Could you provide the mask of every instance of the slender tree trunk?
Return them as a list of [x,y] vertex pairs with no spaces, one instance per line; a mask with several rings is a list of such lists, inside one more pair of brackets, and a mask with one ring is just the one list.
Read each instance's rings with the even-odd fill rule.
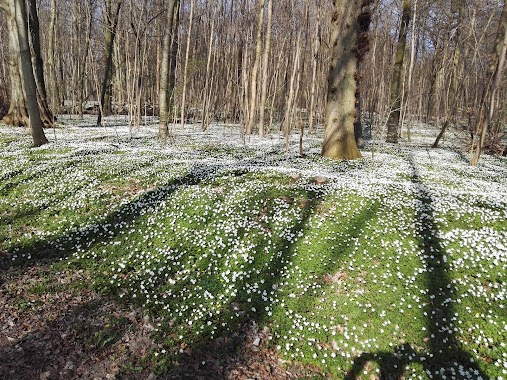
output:
[[206,131],[209,125],[208,120],[208,111],[210,99],[210,95],[208,93],[211,86],[209,82],[210,80],[210,76],[212,77],[211,67],[212,59],[213,48],[215,37],[215,26],[216,12],[213,12],[213,16],[211,18],[211,25],[210,30],[208,51],[207,60],[205,79],[205,84],[203,96],[202,122],[202,130]]
[[[312,74],[310,96],[309,123],[308,133],[312,133],[314,128],[314,114],[316,94],[316,81],[317,77],[318,57],[319,52],[320,48],[320,16],[319,9],[317,8],[317,21],[315,27],[315,32],[313,44],[312,65]],[[321,4],[320,3],[317,6],[317,7]]]
[[[217,94],[213,95],[213,87],[215,82],[217,57],[216,51],[214,51],[212,64],[211,69],[211,75],[210,79],[209,88],[205,95],[206,99],[205,98],[206,107],[204,124],[207,129],[211,121],[211,115],[216,115],[217,105]],[[213,110],[213,113],[210,114],[210,108],[214,109]],[[216,47],[216,43],[212,46]],[[213,108],[210,105],[213,104]]]
[[504,1],[503,8],[493,53],[495,58],[494,63],[491,71],[493,72],[489,85],[481,103],[480,114],[476,130],[480,137],[475,147],[472,151],[471,165],[476,166],[479,160],[489,127],[493,118],[497,91],[502,76],[502,72],[506,57],[507,51],[507,1]]
[[[179,35],[177,32],[179,25],[181,4],[179,0],[176,0],[176,3],[174,11],[173,30],[171,39],[170,58],[169,88],[172,89],[169,100],[169,110],[173,107],[173,116],[177,114],[175,104],[175,93],[176,79],[177,63],[180,43],[179,42]],[[174,124],[176,121],[176,117],[173,117]]]
[[268,75],[268,71],[269,59],[271,47],[272,22],[273,4],[273,0],[268,0],[267,21],[265,41],[264,48],[263,57],[262,74],[262,78],[261,97],[259,107],[259,136],[263,137],[266,129],[264,125],[265,121],[265,110],[267,95]]
[[174,20],[175,9],[177,6],[177,0],[168,0],[168,5],[163,43],[160,70],[159,108],[159,139],[167,139],[169,132],[168,127],[171,111],[171,100],[174,89],[174,82],[171,83],[171,43],[175,38],[173,34],[175,29]]
[[251,74],[250,89],[249,116],[247,120],[246,131],[246,135],[251,135],[255,121],[256,110],[257,96],[257,80],[262,49],[262,33],[264,14],[265,0],[260,0],[259,12],[257,29],[256,42],[255,56]]
[[78,64],[80,74],[77,80],[78,111],[81,118],[83,117],[83,104],[85,100],[84,92],[85,81],[86,77],[85,73],[88,71],[86,70],[89,51],[89,47],[91,38],[92,24],[93,19],[92,15],[93,9],[87,9],[87,22],[86,26],[84,48],[83,46],[82,56],[76,58],[77,60],[81,59]]
[[356,116],[355,97],[357,84],[356,77],[361,54],[360,49],[363,42],[363,33],[367,33],[370,19],[369,6],[370,0],[334,0],[334,10],[331,22],[331,57],[325,115],[325,128],[322,155],[334,159],[354,159],[362,157],[356,145],[354,130],[354,123]]
[[356,143],[358,147],[363,147],[364,143],[363,136],[363,127],[361,118],[362,108],[362,101],[361,97],[362,85],[362,77],[360,73],[361,72],[360,68],[361,66],[359,63],[358,68],[358,74],[356,76],[356,83],[355,104],[356,112],[354,124],[354,134]]
[[[402,125],[408,112],[408,104],[411,97],[412,81],[415,62],[415,55],[416,51],[415,47],[416,43],[416,28],[417,6],[417,0],[414,0],[413,14],[412,19],[411,37],[410,54],[410,61],[408,73],[407,88],[407,98],[405,108],[402,119]],[[407,123],[407,139],[410,143],[411,139],[411,132],[410,119]]]
[[57,107],[59,108],[61,104],[61,99],[59,99],[57,72],[55,62],[56,50],[55,46],[56,36],[56,28],[58,9],[56,0],[51,0],[51,12],[49,30],[48,45],[49,49],[48,58],[48,63],[50,75],[50,88],[52,103],[51,109],[57,113],[58,113]]
[[[245,52],[242,55],[243,61],[241,66],[242,70],[242,90],[240,104],[243,109],[242,120],[242,125],[245,126],[249,119],[249,104],[248,100],[249,86],[249,71],[248,69],[250,65],[250,57],[249,50],[245,48]],[[245,134],[246,130],[242,127],[242,133]],[[248,39],[245,45],[248,46]]]
[[452,120],[456,115],[458,100],[458,91],[460,86],[458,82],[458,75],[462,45],[460,40],[461,36],[461,31],[464,21],[465,5],[466,5],[464,0],[457,0],[458,6],[458,21],[456,31],[456,42],[452,56],[452,60],[451,75],[448,94],[446,98],[445,119],[441,129],[434,142],[431,148],[437,148]]
[[183,77],[183,84],[181,106],[181,115],[180,113],[181,120],[181,126],[183,127],[185,123],[186,115],[186,99],[188,75],[188,68],[190,48],[192,29],[193,22],[194,4],[194,0],[190,0],[190,8],[189,23],[186,48],[184,68]]
[[386,141],[390,143],[398,143],[398,139],[402,98],[402,72],[405,55],[406,41],[411,15],[411,7],[410,0],[403,0],[403,9],[395,60],[391,81],[390,100],[391,108],[387,124],[388,129]]
[[118,23],[119,15],[123,1],[121,0],[117,0],[116,5],[116,9],[113,9],[113,0],[106,0],[105,16],[105,45],[106,57],[104,75],[101,87],[99,103],[99,112],[97,120],[97,125],[101,125],[103,115],[108,116],[111,112],[111,82],[113,70],[113,56],[114,40],[116,35],[116,31]]
[[289,89],[284,119],[284,124],[283,128],[285,139],[285,149],[288,153],[289,145],[289,139],[292,127],[292,122],[294,111],[294,106],[296,98],[296,92],[295,87],[296,83],[296,77],[299,71],[301,51],[300,45],[301,36],[301,32],[299,32],[296,41],[292,72],[290,79]]

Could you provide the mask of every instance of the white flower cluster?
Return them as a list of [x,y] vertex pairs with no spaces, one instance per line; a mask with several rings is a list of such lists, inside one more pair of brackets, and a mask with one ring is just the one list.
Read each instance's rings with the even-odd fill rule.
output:
[[[0,210],[37,211],[42,228],[7,244],[5,248],[22,246],[23,240],[52,240],[53,248],[75,252],[71,263],[106,271],[102,285],[124,299],[134,300],[167,321],[158,328],[174,330],[180,338],[212,337],[249,319],[271,326],[273,343],[284,357],[318,365],[340,377],[364,354],[375,364],[363,370],[376,375],[381,368],[403,366],[405,378],[477,379],[483,376],[507,378],[507,160],[485,157],[478,168],[470,168],[459,153],[447,150],[428,151],[420,146],[385,147],[373,142],[366,149],[375,149],[373,156],[355,162],[334,162],[318,157],[320,139],[308,138],[305,145],[310,157],[305,159],[281,152],[282,142],[276,135],[266,139],[251,138],[244,147],[235,128],[214,125],[205,133],[188,126],[175,132],[175,145],[163,145],[154,139],[156,128],[148,125],[138,129],[76,126],[57,131],[57,142],[31,151],[16,130],[0,130],[1,162]],[[321,185],[313,179],[319,175],[327,179]],[[12,135],[20,139],[4,144]],[[44,222],[51,220],[51,227],[44,228]]]

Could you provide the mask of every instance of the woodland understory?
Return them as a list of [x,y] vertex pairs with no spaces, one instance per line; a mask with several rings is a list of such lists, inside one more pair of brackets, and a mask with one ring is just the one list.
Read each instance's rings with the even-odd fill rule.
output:
[[507,87],[504,73],[507,54],[507,1],[495,0],[0,0],[0,378],[10,380],[113,379],[381,379],[507,379]]
[[429,147],[439,130],[423,124],[412,126],[412,140],[389,145],[374,137],[386,133],[378,130],[365,143],[360,160],[338,161],[320,157],[321,133],[305,137],[301,158],[298,134],[292,134],[285,154],[286,138],[278,133],[243,139],[240,125],[212,124],[205,133],[198,125],[174,126],[172,143],[158,141],[158,118],[143,120],[141,127],[128,128],[128,117],[105,118],[102,128],[94,126],[95,117],[78,118],[60,115],[59,126],[50,132],[51,143],[32,149],[27,130],[9,127],[0,129],[0,282],[0,377],[7,379],[297,379],[390,379],[505,379],[507,370],[507,321],[505,312],[507,289],[507,158],[484,155],[476,168],[469,165],[469,154],[460,148],[468,134],[451,127],[438,150]]

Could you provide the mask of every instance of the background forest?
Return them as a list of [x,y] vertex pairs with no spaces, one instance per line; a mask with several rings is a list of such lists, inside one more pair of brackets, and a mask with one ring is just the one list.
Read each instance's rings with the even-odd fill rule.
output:
[[[242,124],[247,134],[304,128],[313,133],[316,125],[323,122],[330,57],[330,32],[331,2],[322,0],[247,1],[229,0],[191,0],[179,2],[152,0],[42,0],[29,2],[32,38],[39,28],[41,57],[43,64],[48,113],[43,118],[46,125],[51,124],[50,112],[80,115],[84,113],[128,114],[131,126],[139,126],[142,116],[158,115],[165,32],[169,24],[174,32],[170,36],[170,63],[163,76],[169,78],[169,109],[164,112],[168,120],[201,122],[203,130],[213,121]],[[467,0],[385,0],[368,5],[371,18],[369,42],[357,78],[359,84],[358,105],[367,124],[367,133],[376,133],[384,139],[386,119],[395,111],[400,111],[398,135],[410,142],[410,127],[414,122],[423,121],[432,125],[436,135],[451,125],[471,137],[477,126],[482,100],[490,83],[494,68],[494,49],[502,8],[499,1]],[[5,14],[1,22],[0,79],[5,85],[0,88],[2,114],[7,114],[9,104],[17,104],[16,60],[8,43],[9,22]],[[506,119],[506,89],[501,81],[494,102],[494,115],[485,144],[489,152],[502,153],[501,137]],[[21,119],[9,116],[3,120],[9,124],[24,124]],[[171,23],[166,15],[167,5],[174,8]],[[404,53],[400,60],[400,47]]]
[[507,122],[507,90],[503,76],[507,49],[507,2],[494,0],[0,0],[0,214],[0,379],[16,380],[169,379],[264,380],[507,379],[507,165],[505,133]]

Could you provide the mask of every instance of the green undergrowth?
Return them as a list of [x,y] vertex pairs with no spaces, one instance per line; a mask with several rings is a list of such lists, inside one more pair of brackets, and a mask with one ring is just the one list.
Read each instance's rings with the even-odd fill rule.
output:
[[[37,152],[21,148],[16,162],[3,156],[0,189],[0,250],[10,253],[9,262],[23,266],[33,265],[34,259],[55,260],[54,270],[69,268],[89,271],[94,282],[89,285],[120,302],[138,305],[156,321],[154,333],[158,344],[144,365],[153,365],[157,373],[177,374],[193,356],[190,352],[216,350],[218,338],[228,337],[228,343],[220,347],[224,355],[233,355],[244,342],[239,338],[247,325],[263,332],[262,345],[275,349],[282,358],[316,367],[333,378],[397,378],[507,378],[507,313],[505,309],[507,252],[506,201],[469,193],[454,193],[448,177],[439,181],[433,162],[419,167],[421,174],[410,169],[412,157],[404,150],[385,150],[380,153],[401,162],[392,175],[369,171],[367,175],[385,178],[374,184],[356,173],[376,165],[365,160],[352,163],[323,162],[327,171],[340,175],[318,185],[312,175],[293,176],[286,172],[239,165],[179,161],[155,151],[132,156],[125,152],[60,147]],[[103,348],[115,343],[125,329],[125,321],[119,317],[108,329],[84,333],[86,342]],[[197,153],[246,159],[239,149],[208,144],[199,149]],[[42,282],[30,288],[35,295],[51,291],[51,284]],[[6,149],[14,142],[3,136],[0,143]]]

